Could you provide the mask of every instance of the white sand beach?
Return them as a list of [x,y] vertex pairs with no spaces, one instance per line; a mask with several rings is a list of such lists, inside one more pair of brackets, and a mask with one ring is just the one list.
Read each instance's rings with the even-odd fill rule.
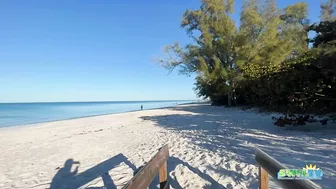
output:
[[[133,175],[133,171],[144,164],[165,144],[169,144],[170,156],[168,163],[169,178],[172,188],[258,188],[258,168],[254,159],[254,145],[259,147],[285,165],[292,168],[302,168],[306,164],[315,164],[324,171],[323,179],[315,182],[326,189],[335,188],[336,178],[336,124],[331,124],[314,130],[315,127],[309,127],[309,130],[290,130],[273,126],[270,115],[257,114],[252,110],[244,111],[234,108],[213,107],[208,105],[185,105],[177,107],[83,118],[0,129],[0,189],[19,188],[53,189],[60,188],[121,188]],[[150,187],[155,188],[159,181],[157,179]],[[272,181],[271,188],[279,188]]]

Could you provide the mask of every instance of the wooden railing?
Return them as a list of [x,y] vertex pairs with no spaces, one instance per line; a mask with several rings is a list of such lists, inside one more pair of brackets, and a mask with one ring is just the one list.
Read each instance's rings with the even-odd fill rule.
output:
[[[169,155],[169,150],[168,145],[166,145],[160,148],[158,153],[141,169],[135,175],[122,189],[144,189],[148,188],[156,176],[159,173],[160,189],[169,189],[168,177],[167,172],[167,162]],[[259,189],[268,189],[269,185],[269,175],[275,179],[277,184],[284,188],[289,189],[321,189],[321,187],[309,180],[278,180],[277,177],[279,170],[288,168],[286,167],[270,156],[258,148],[256,148],[255,158],[259,166]]]
[[268,189],[269,181],[269,175],[270,175],[276,180],[277,184],[284,188],[291,189],[320,189],[321,187],[309,180],[279,180],[277,179],[277,175],[280,169],[288,169],[276,160],[258,148],[256,148],[256,152],[255,157],[256,160],[259,165],[259,189]]
[[140,170],[134,176],[123,188],[124,189],[144,189],[148,188],[151,183],[154,179],[157,174],[159,173],[160,186],[160,189],[169,189],[168,177],[167,172],[167,162],[169,155],[169,150],[168,145],[164,145],[155,156]]

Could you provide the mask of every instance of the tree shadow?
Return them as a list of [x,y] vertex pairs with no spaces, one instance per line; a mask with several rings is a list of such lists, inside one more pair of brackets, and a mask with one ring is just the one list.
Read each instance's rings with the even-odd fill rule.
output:
[[[195,174],[197,175],[204,180],[210,183],[210,184],[209,188],[216,189],[227,189],[222,185],[220,184],[210,176],[207,174],[192,166],[188,163],[176,157],[172,156],[171,155],[168,159],[167,164],[167,169],[168,173],[174,173],[173,172],[176,168],[178,165],[182,165],[186,167]],[[170,185],[171,186],[175,189],[183,189],[183,188],[173,175],[173,177],[169,174],[168,177],[168,181]],[[155,189],[160,187],[158,187],[159,183],[159,176],[157,175],[149,187],[149,189]]]
[[83,172],[78,174],[78,165],[72,173],[71,171],[72,167],[81,162],[75,162],[72,158],[65,161],[64,167],[60,168],[52,180],[50,185],[50,189],[71,188],[78,188],[92,181],[97,178],[101,177],[104,183],[104,187],[87,187],[93,189],[98,189],[102,188],[109,189],[116,189],[116,186],[113,181],[108,172],[119,164],[124,163],[128,166],[134,171],[136,171],[136,166],[129,161],[123,154],[119,154],[105,161],[98,164]]
[[[186,167],[195,174],[196,174],[201,178],[206,181],[208,181],[211,185],[208,187],[215,189],[225,189],[225,187],[224,186],[220,184],[210,176],[208,174],[204,173],[198,169],[192,166],[188,163],[176,157],[171,156],[168,160],[168,171],[171,172],[175,170],[175,169],[178,165],[182,165]],[[174,179],[170,177],[171,185],[175,188],[182,188],[178,182]]]
[[[320,129],[310,132],[299,130],[290,130],[273,126],[273,122],[271,118],[272,114],[266,115],[258,114],[252,110],[244,111],[238,108],[230,108],[216,107],[204,105],[200,106],[181,106],[169,109],[177,113],[160,116],[154,116],[143,118],[145,120],[154,122],[158,126],[162,127],[182,135],[185,138],[204,149],[219,154],[227,159],[241,163],[256,165],[254,157],[254,147],[260,148],[286,166],[292,168],[301,168],[308,164],[315,164],[324,171],[324,179],[316,182],[326,188],[330,188],[335,181],[336,169],[335,158],[336,160],[336,148],[330,149],[334,144],[336,137],[336,128],[333,123],[325,127],[318,126]],[[231,174],[231,170],[225,167],[220,167],[214,171],[220,174]],[[249,175],[249,180],[255,179],[256,175]],[[184,111],[182,113],[177,111]],[[229,156],[227,154],[234,154]]]

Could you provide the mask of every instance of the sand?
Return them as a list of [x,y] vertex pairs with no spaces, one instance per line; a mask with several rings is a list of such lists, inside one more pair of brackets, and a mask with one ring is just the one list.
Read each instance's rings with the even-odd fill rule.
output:
[[[168,163],[169,178],[172,188],[258,188],[258,168],[254,159],[254,147],[258,146],[285,165],[292,168],[301,168],[307,164],[315,164],[324,171],[323,180],[315,182],[325,188],[332,188],[336,181],[336,136],[335,123],[322,128],[314,126],[304,130],[291,130],[272,126],[271,115],[256,114],[254,110],[244,111],[233,108],[213,107],[206,105],[186,105],[173,108],[150,110],[110,115],[83,118],[0,129],[0,188],[4,189],[15,188],[55,188],[120,188],[132,177],[135,170],[146,163],[156,153],[159,148],[165,144],[169,144],[170,156]],[[149,188],[155,188],[158,183],[157,178]],[[270,188],[278,188],[272,180]]]

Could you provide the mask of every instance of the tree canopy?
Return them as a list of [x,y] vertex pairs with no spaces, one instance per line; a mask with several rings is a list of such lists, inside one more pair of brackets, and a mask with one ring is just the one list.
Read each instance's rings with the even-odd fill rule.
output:
[[326,2],[321,4],[321,20],[324,21],[335,21],[336,19],[336,0],[329,0]]
[[[214,104],[247,104],[274,109],[284,108],[283,112],[294,111],[306,112],[315,108],[307,107],[316,105],[316,110],[331,109],[324,104],[332,102],[335,97],[328,92],[335,91],[335,68],[334,64],[335,52],[335,14],[336,0],[329,0],[321,5],[321,23],[310,25],[308,18],[308,5],[302,1],[279,10],[275,0],[245,0],[241,9],[239,24],[231,17],[234,12],[234,0],[202,0],[200,8],[196,10],[186,10],[181,21],[181,25],[193,42],[183,47],[176,43],[165,48],[169,58],[160,61],[162,65],[171,71],[176,68],[184,75],[196,74],[195,90],[200,97],[210,98]],[[317,35],[312,39],[308,39],[308,31],[314,31]],[[322,103],[321,96],[317,97],[316,94],[322,95],[324,99],[329,99],[330,101]],[[309,49],[309,43],[313,45]]]

